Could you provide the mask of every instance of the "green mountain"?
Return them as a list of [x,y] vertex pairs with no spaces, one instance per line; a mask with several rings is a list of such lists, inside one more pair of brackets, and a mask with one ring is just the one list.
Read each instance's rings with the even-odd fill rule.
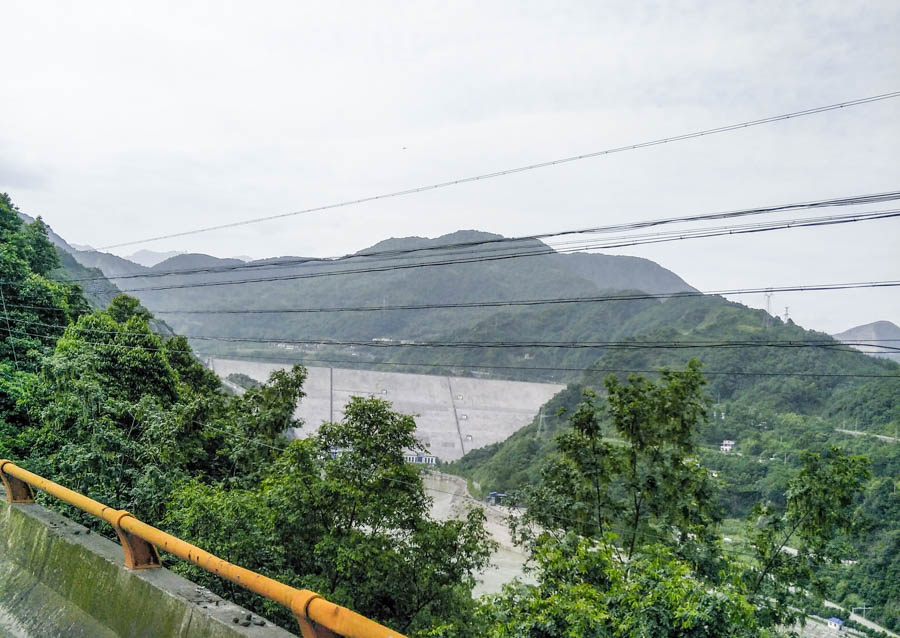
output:
[[[900,403],[897,399],[900,378],[876,378],[882,375],[900,375],[900,365],[881,359],[872,358],[837,343],[828,336],[774,319],[767,324],[765,313],[716,297],[671,299],[664,303],[640,301],[598,304],[602,309],[584,309],[571,313],[578,318],[553,333],[558,341],[585,341],[587,335],[626,343],[615,347],[580,348],[567,353],[552,349],[531,354],[527,363],[536,367],[589,368],[586,372],[570,373],[574,380],[542,410],[543,416],[504,442],[472,452],[455,464],[458,470],[492,489],[513,490],[530,483],[539,473],[541,464],[553,449],[553,436],[566,422],[559,409],[571,414],[586,387],[602,392],[604,378],[610,374],[626,376],[632,371],[649,376],[662,367],[681,368],[693,357],[702,361],[709,382],[708,393],[717,405],[728,406],[725,419],[715,420],[705,435],[709,446],[717,446],[724,439],[737,440],[747,426],[776,421],[779,415],[791,414],[828,421],[831,428],[852,423],[856,430],[892,435],[900,423]],[[484,341],[505,333],[527,337],[540,325],[555,327],[559,310],[542,310],[537,317],[516,317],[492,326],[478,325],[478,334]],[[492,365],[514,365],[521,354],[505,351],[491,354]],[[605,307],[628,303],[630,311],[612,319]],[[734,340],[774,344],[766,347],[732,345]],[[823,346],[805,347],[789,343],[817,341]],[[475,334],[454,333],[451,338],[463,340]],[[693,347],[671,347],[686,342],[704,344]],[[542,436],[535,438],[540,427]]]
[[[160,314],[177,332],[192,336],[226,336],[240,339],[327,340],[431,340],[458,330],[472,329],[491,318],[530,312],[523,308],[480,308],[289,314],[193,314],[180,311],[197,311],[390,306],[412,304],[440,304],[490,300],[510,300],[598,296],[610,290],[638,289],[660,294],[695,290],[676,275],[649,260],[594,254],[558,254],[539,241],[499,242],[501,236],[473,231],[462,231],[434,239],[416,237],[385,240],[340,261],[288,257],[250,262],[192,254],[178,255],[149,268],[112,255],[93,251],[72,253],[83,264],[100,269],[123,290],[138,297],[152,312]],[[194,339],[193,345],[207,353],[263,355],[280,352],[270,346]],[[378,362],[386,359],[384,350],[333,348],[328,352]]]
[[[633,340],[633,347],[591,348],[570,351],[512,352],[505,350],[468,356],[490,357],[491,365],[514,364],[528,354],[527,366],[588,367],[544,407],[534,421],[503,442],[473,451],[443,470],[465,476],[481,492],[497,491],[515,494],[536,485],[546,464],[557,455],[556,435],[564,431],[586,388],[604,394],[603,380],[611,373],[623,377],[634,371],[652,378],[660,367],[681,368],[693,357],[702,361],[709,382],[710,418],[699,434],[703,466],[714,469],[723,487],[720,508],[725,518],[744,519],[757,501],[782,503],[787,480],[803,449],[823,453],[833,445],[870,458],[872,478],[863,497],[854,506],[859,528],[848,541],[856,552],[856,562],[847,567],[828,569],[829,596],[848,607],[866,599],[880,623],[896,629],[900,597],[896,576],[900,573],[900,531],[896,514],[900,509],[900,437],[900,365],[888,360],[871,357],[817,333],[717,297],[671,299],[665,302],[618,302],[568,311],[549,309],[480,324],[470,333],[454,332],[453,340],[477,337],[486,340],[512,334],[527,338],[538,334],[542,325],[560,341],[593,339]],[[724,342],[773,343],[771,347],[741,347]],[[719,450],[724,439],[737,442],[731,454]],[[703,342],[705,347],[673,348],[671,343]],[[824,344],[805,348],[797,343],[814,340]],[[614,317],[609,307],[622,305],[621,313]],[[660,345],[649,349],[647,341]]]
[[51,277],[61,281],[78,282],[82,289],[85,296],[94,308],[106,308],[115,296],[121,293],[116,285],[107,279],[99,269],[85,267],[74,258],[71,253],[57,247],[57,252],[62,266],[51,273]]
[[[61,281],[76,281],[81,285],[84,295],[94,308],[105,308],[119,292],[118,288],[106,278],[101,270],[85,265],[74,257],[78,251],[48,226],[47,231],[48,238],[55,247],[61,265],[50,273],[51,278]],[[16,215],[27,224],[33,223],[36,219],[16,209]]]

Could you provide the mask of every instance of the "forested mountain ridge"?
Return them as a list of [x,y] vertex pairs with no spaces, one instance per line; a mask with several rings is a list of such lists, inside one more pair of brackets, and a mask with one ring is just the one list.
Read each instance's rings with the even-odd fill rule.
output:
[[[877,619],[893,629],[900,602],[895,576],[900,573],[900,532],[896,515],[900,502],[900,439],[885,440],[861,434],[854,436],[840,430],[864,431],[895,438],[900,430],[900,364],[872,357],[838,343],[826,334],[810,331],[718,297],[670,299],[664,303],[631,301],[573,310],[560,340],[584,339],[584,325],[604,325],[605,306],[629,304],[630,310],[619,324],[605,317],[616,329],[593,331],[608,340],[632,341],[634,347],[582,349],[571,351],[477,351],[464,356],[490,358],[493,365],[588,367],[544,407],[532,423],[502,442],[473,451],[444,469],[472,480],[485,493],[493,490],[515,494],[525,492],[539,484],[546,469],[558,458],[557,436],[565,434],[586,390],[604,394],[604,379],[613,374],[624,380],[632,371],[652,379],[659,368],[681,369],[691,357],[702,361],[710,404],[709,419],[699,428],[700,461],[714,470],[725,488],[719,508],[730,519],[746,518],[757,501],[782,503],[790,472],[803,451],[823,452],[834,446],[871,458],[873,477],[853,511],[859,525],[852,539],[858,561],[846,569],[830,569],[831,598],[852,607],[863,600],[874,606]],[[540,325],[556,327],[558,309],[544,309],[528,321],[521,316],[491,326],[481,324],[479,336],[487,341],[511,330],[528,338]],[[733,453],[725,454],[718,449],[723,440],[736,441]],[[685,341],[711,345],[682,348],[664,346]],[[812,347],[788,346],[812,340],[824,345]],[[720,344],[743,339],[750,347]],[[465,339],[473,335],[456,333],[452,338]],[[646,342],[662,344],[650,349]]]
[[[61,281],[77,281],[86,297],[93,307],[105,308],[119,292],[118,288],[106,278],[101,270],[84,265],[73,256],[79,251],[63,239],[41,220],[49,240],[55,248],[58,256],[58,264],[50,274],[52,278]],[[20,211],[15,210],[16,215],[27,225],[34,224],[36,219]]]
[[[192,254],[177,255],[149,269],[116,256],[94,251],[72,253],[83,264],[100,269],[123,290],[138,297],[153,313],[160,313],[175,330],[183,334],[293,340],[433,339],[496,315],[501,308],[483,308],[377,311],[358,313],[260,314],[179,314],[184,310],[251,310],[289,308],[377,307],[410,304],[446,304],[485,300],[498,301],[597,296],[613,290],[637,289],[654,293],[686,292],[695,290],[669,270],[645,259],[595,254],[558,254],[538,240],[503,241],[501,236],[475,231],[461,231],[433,239],[414,237],[384,240],[339,262],[290,256],[250,262]],[[196,346],[222,354],[238,354],[248,349],[225,343],[195,342]],[[200,272],[164,274],[179,270],[195,270]],[[412,264],[427,264],[423,267],[408,268]]]

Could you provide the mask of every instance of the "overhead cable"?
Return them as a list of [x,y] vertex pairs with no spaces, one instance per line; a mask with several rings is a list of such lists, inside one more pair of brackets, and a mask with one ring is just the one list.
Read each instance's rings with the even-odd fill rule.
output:
[[[187,334],[181,334],[188,339],[236,343],[267,343],[293,345],[349,346],[379,348],[548,348],[571,349],[684,349],[778,347],[788,348],[809,347],[831,348],[862,347],[879,348],[888,351],[900,351],[900,347],[885,344],[899,342],[900,339],[869,339],[840,342],[833,339],[752,339],[730,340],[721,339],[665,340],[631,339],[616,341],[424,341],[402,340],[342,340],[310,338],[306,339],[226,336]],[[76,325],[72,325],[76,333],[106,334],[145,337],[152,336],[151,332],[96,328]],[[16,323],[53,328],[66,328],[66,325],[24,320]]]
[[[605,295],[558,298],[545,298],[510,300],[488,300],[424,304],[327,307],[239,309],[218,308],[204,309],[153,309],[154,315],[171,314],[207,314],[218,315],[330,313],[400,311],[415,310],[484,308],[515,306],[534,306],[566,304],[617,302],[621,301],[656,300],[721,296],[738,296],[756,294],[794,292],[816,292],[900,287],[900,280],[883,280],[877,281],[782,286],[704,291],[685,291],[662,293],[621,293]],[[9,303],[8,308],[62,311],[58,306]]]
[[[436,253],[445,256],[461,249],[521,244],[570,235],[606,234],[616,232],[627,232],[667,225],[736,218],[781,212],[882,203],[900,199],[900,190],[879,193],[839,197],[718,212],[695,214],[590,227],[552,231],[513,237],[494,237],[428,246],[362,251],[337,257],[310,258],[306,257],[295,257],[263,260],[245,263],[164,270],[150,270],[138,273],[125,273],[111,277],[115,279],[148,278],[205,273],[222,273],[242,270],[265,269],[305,265],[326,266],[344,261],[371,258],[383,259],[404,257],[412,255],[421,256]],[[75,282],[98,280],[106,277],[89,277],[69,280]]]
[[689,291],[651,294],[647,293],[629,293],[597,296],[558,298],[478,301],[473,302],[364,306],[301,308],[229,309],[183,310],[156,310],[154,314],[234,314],[238,315],[255,314],[272,314],[370,312],[441,309],[474,308],[486,308],[516,306],[534,306],[564,304],[612,302],[620,301],[655,300],[717,296],[735,296],[752,294],[794,292],[811,292],[894,287],[900,286],[900,280],[888,281],[864,282],[799,286],[786,286],[708,291]]
[[456,186],[463,184],[490,179],[627,151],[650,147],[773,123],[900,97],[900,90],[888,93],[831,104],[693,132],[550,160],[416,187],[307,208],[300,210],[166,234],[102,246],[102,250],[203,233],[237,227],[371,202]]
[[900,217],[900,208],[864,213],[832,216],[803,220],[793,220],[739,228],[702,229],[693,231],[684,231],[678,234],[638,239],[625,238],[616,242],[598,242],[588,243],[576,249],[555,250],[547,245],[530,250],[488,255],[484,255],[408,263],[390,264],[382,266],[367,266],[342,270],[295,273],[234,280],[203,281],[119,289],[123,292],[138,292],[234,285],[308,279],[323,277],[436,267],[460,264],[489,262],[589,250],[614,248],[729,235],[738,235],[806,227],[835,225]]
[[[80,343],[99,349],[119,349],[157,352],[176,353],[215,358],[260,361],[261,357],[267,362],[273,360],[302,365],[306,361],[325,363],[345,363],[359,365],[398,367],[417,367],[446,369],[501,370],[567,372],[647,373],[652,374],[660,373],[660,369],[583,367],[519,366],[472,364],[457,362],[442,364],[419,362],[384,362],[353,360],[314,359],[299,357],[284,358],[267,354],[254,357],[243,357],[239,355],[219,355],[187,349],[174,348],[168,345],[154,346],[131,343],[127,344],[93,341],[82,339]],[[878,379],[900,379],[900,375],[863,373],[827,373],[798,371],[778,372],[752,372],[741,369],[732,371],[718,370],[704,370],[703,375],[763,377],[857,378]],[[41,339],[55,338],[51,336],[29,332],[20,328],[7,329],[0,325],[0,330]],[[835,349],[835,351],[850,352],[844,349]],[[139,333],[143,336],[152,336],[145,333]]]

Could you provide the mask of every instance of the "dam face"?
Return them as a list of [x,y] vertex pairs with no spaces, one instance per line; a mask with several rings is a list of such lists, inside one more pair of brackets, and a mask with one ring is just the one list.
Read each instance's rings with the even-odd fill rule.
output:
[[[304,387],[307,396],[298,405],[295,415],[304,421],[304,427],[293,432],[294,436],[301,438],[314,433],[323,422],[341,420],[344,407],[352,396],[374,396],[391,402],[395,411],[415,416],[418,437],[428,448],[431,454],[443,461],[454,461],[470,451],[503,440],[533,420],[543,404],[566,386],[558,384],[495,380],[335,368],[308,367],[308,378]],[[226,359],[211,359],[209,363],[213,371],[223,379],[233,373],[242,373],[262,382],[276,369],[290,369],[291,365]]]

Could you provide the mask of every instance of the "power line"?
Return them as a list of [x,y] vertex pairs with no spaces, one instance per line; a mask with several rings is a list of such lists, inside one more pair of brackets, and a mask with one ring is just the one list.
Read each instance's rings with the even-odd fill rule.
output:
[[[562,372],[642,373],[651,374],[658,374],[660,369],[579,367],[486,365],[457,362],[439,364],[424,362],[385,362],[354,360],[316,359],[304,357],[302,362],[296,357],[277,357],[269,354],[251,357],[231,354],[227,355],[219,355],[194,350],[131,344],[100,342],[83,339],[79,343],[99,348],[123,349],[186,354],[200,357],[245,360],[260,362],[261,356],[266,362],[277,361],[302,365],[307,362],[322,363],[344,363],[354,365],[448,369],[499,370]],[[856,373],[817,373],[797,371],[789,372],[751,372],[744,370],[727,371],[721,370],[704,370],[703,374],[709,376],[785,377],[844,378],[900,379],[900,375]],[[17,327],[15,331],[20,334],[40,338],[50,339],[54,336],[31,333]],[[156,336],[144,333],[136,333],[147,337]],[[0,325],[0,331],[5,329]]]
[[[396,367],[432,368],[448,370],[454,369],[536,371],[553,372],[581,372],[658,374],[660,369],[589,367],[534,366],[493,365],[471,364],[460,362],[441,364],[426,362],[385,362],[344,359],[323,359],[303,357],[298,362],[298,357],[279,357],[274,355],[246,356],[232,354],[220,355],[198,351],[194,353],[199,357],[216,358],[226,360],[243,360],[255,362],[270,363],[274,361],[304,365],[310,363],[339,364]],[[745,370],[724,371],[720,370],[702,370],[704,376],[790,377],[797,376],[817,378],[881,378],[900,379],[900,375],[833,373],[785,372],[749,372]]]
[[[605,234],[615,232],[625,232],[673,224],[737,218],[771,213],[881,203],[900,199],[900,190],[880,193],[840,197],[719,212],[691,215],[547,232],[509,238],[496,237],[430,246],[384,250],[366,251],[329,258],[290,258],[238,264],[210,266],[161,271],[121,274],[110,278],[114,279],[151,278],[202,273],[221,273],[252,269],[265,269],[305,265],[326,266],[345,261],[366,258],[390,259],[410,256],[437,253],[444,257],[454,254],[460,249],[497,246],[501,249],[510,244],[529,244],[529,248],[533,248],[533,242],[568,235]],[[90,277],[69,280],[75,282],[99,280],[107,277]]]
[[[199,335],[185,334],[180,335],[188,339],[237,343],[255,343],[301,345],[346,346],[380,348],[461,348],[470,349],[511,348],[598,349],[663,349],[754,348],[758,347],[773,348],[797,348],[814,347],[840,349],[846,351],[847,347],[868,347],[900,352],[900,347],[886,345],[882,342],[900,342],[900,339],[871,339],[856,341],[839,342],[833,339],[746,340],[667,340],[581,341],[413,341],[390,342],[362,340],[304,339]],[[105,334],[146,337],[153,336],[153,332],[114,330],[75,326],[75,330],[82,333]],[[17,323],[60,329],[68,325],[22,320]]]
[[486,173],[370,196],[284,213],[173,233],[164,234],[143,239],[118,243],[101,247],[103,250],[214,231],[228,228],[232,228],[300,215],[356,205],[369,202],[405,196],[428,191],[446,188],[472,182],[495,178],[602,156],[742,129],[761,125],[900,97],[900,91],[887,93],[738,123],[597,151]]
[[208,281],[119,289],[123,292],[141,292],[271,282],[308,279],[341,275],[361,274],[472,263],[479,263],[570,252],[575,252],[587,249],[613,248],[727,235],[734,235],[763,232],[813,226],[821,226],[900,217],[900,209],[850,215],[833,216],[811,220],[795,220],[741,229],[727,228],[689,232],[682,232],[677,235],[639,240],[626,240],[616,243],[598,243],[588,244],[577,249],[557,251],[547,246],[530,251],[493,255],[486,255],[423,262],[394,264],[383,266],[370,266],[353,269],[277,275],[247,279],[215,281]]
[[[628,293],[581,297],[505,300],[490,300],[449,303],[330,307],[239,309],[216,308],[212,309],[155,309],[153,314],[233,314],[237,315],[252,314],[273,314],[365,312],[473,308],[485,308],[515,306],[535,306],[564,304],[692,298],[792,292],[813,292],[900,287],[900,280],[882,280],[878,281],[764,287],[707,291],[685,291],[665,293]],[[8,304],[9,308],[42,309],[63,312],[59,307],[34,304]]]
[[533,306],[584,303],[691,298],[717,296],[793,292],[815,292],[875,288],[887,288],[900,286],[900,279],[891,281],[863,282],[801,286],[782,286],[708,291],[659,293],[655,294],[643,293],[581,297],[510,300],[494,300],[470,302],[371,306],[357,306],[310,308],[221,309],[197,310],[155,310],[156,314],[270,314],[370,312],[442,309],[507,307],[512,306]]

